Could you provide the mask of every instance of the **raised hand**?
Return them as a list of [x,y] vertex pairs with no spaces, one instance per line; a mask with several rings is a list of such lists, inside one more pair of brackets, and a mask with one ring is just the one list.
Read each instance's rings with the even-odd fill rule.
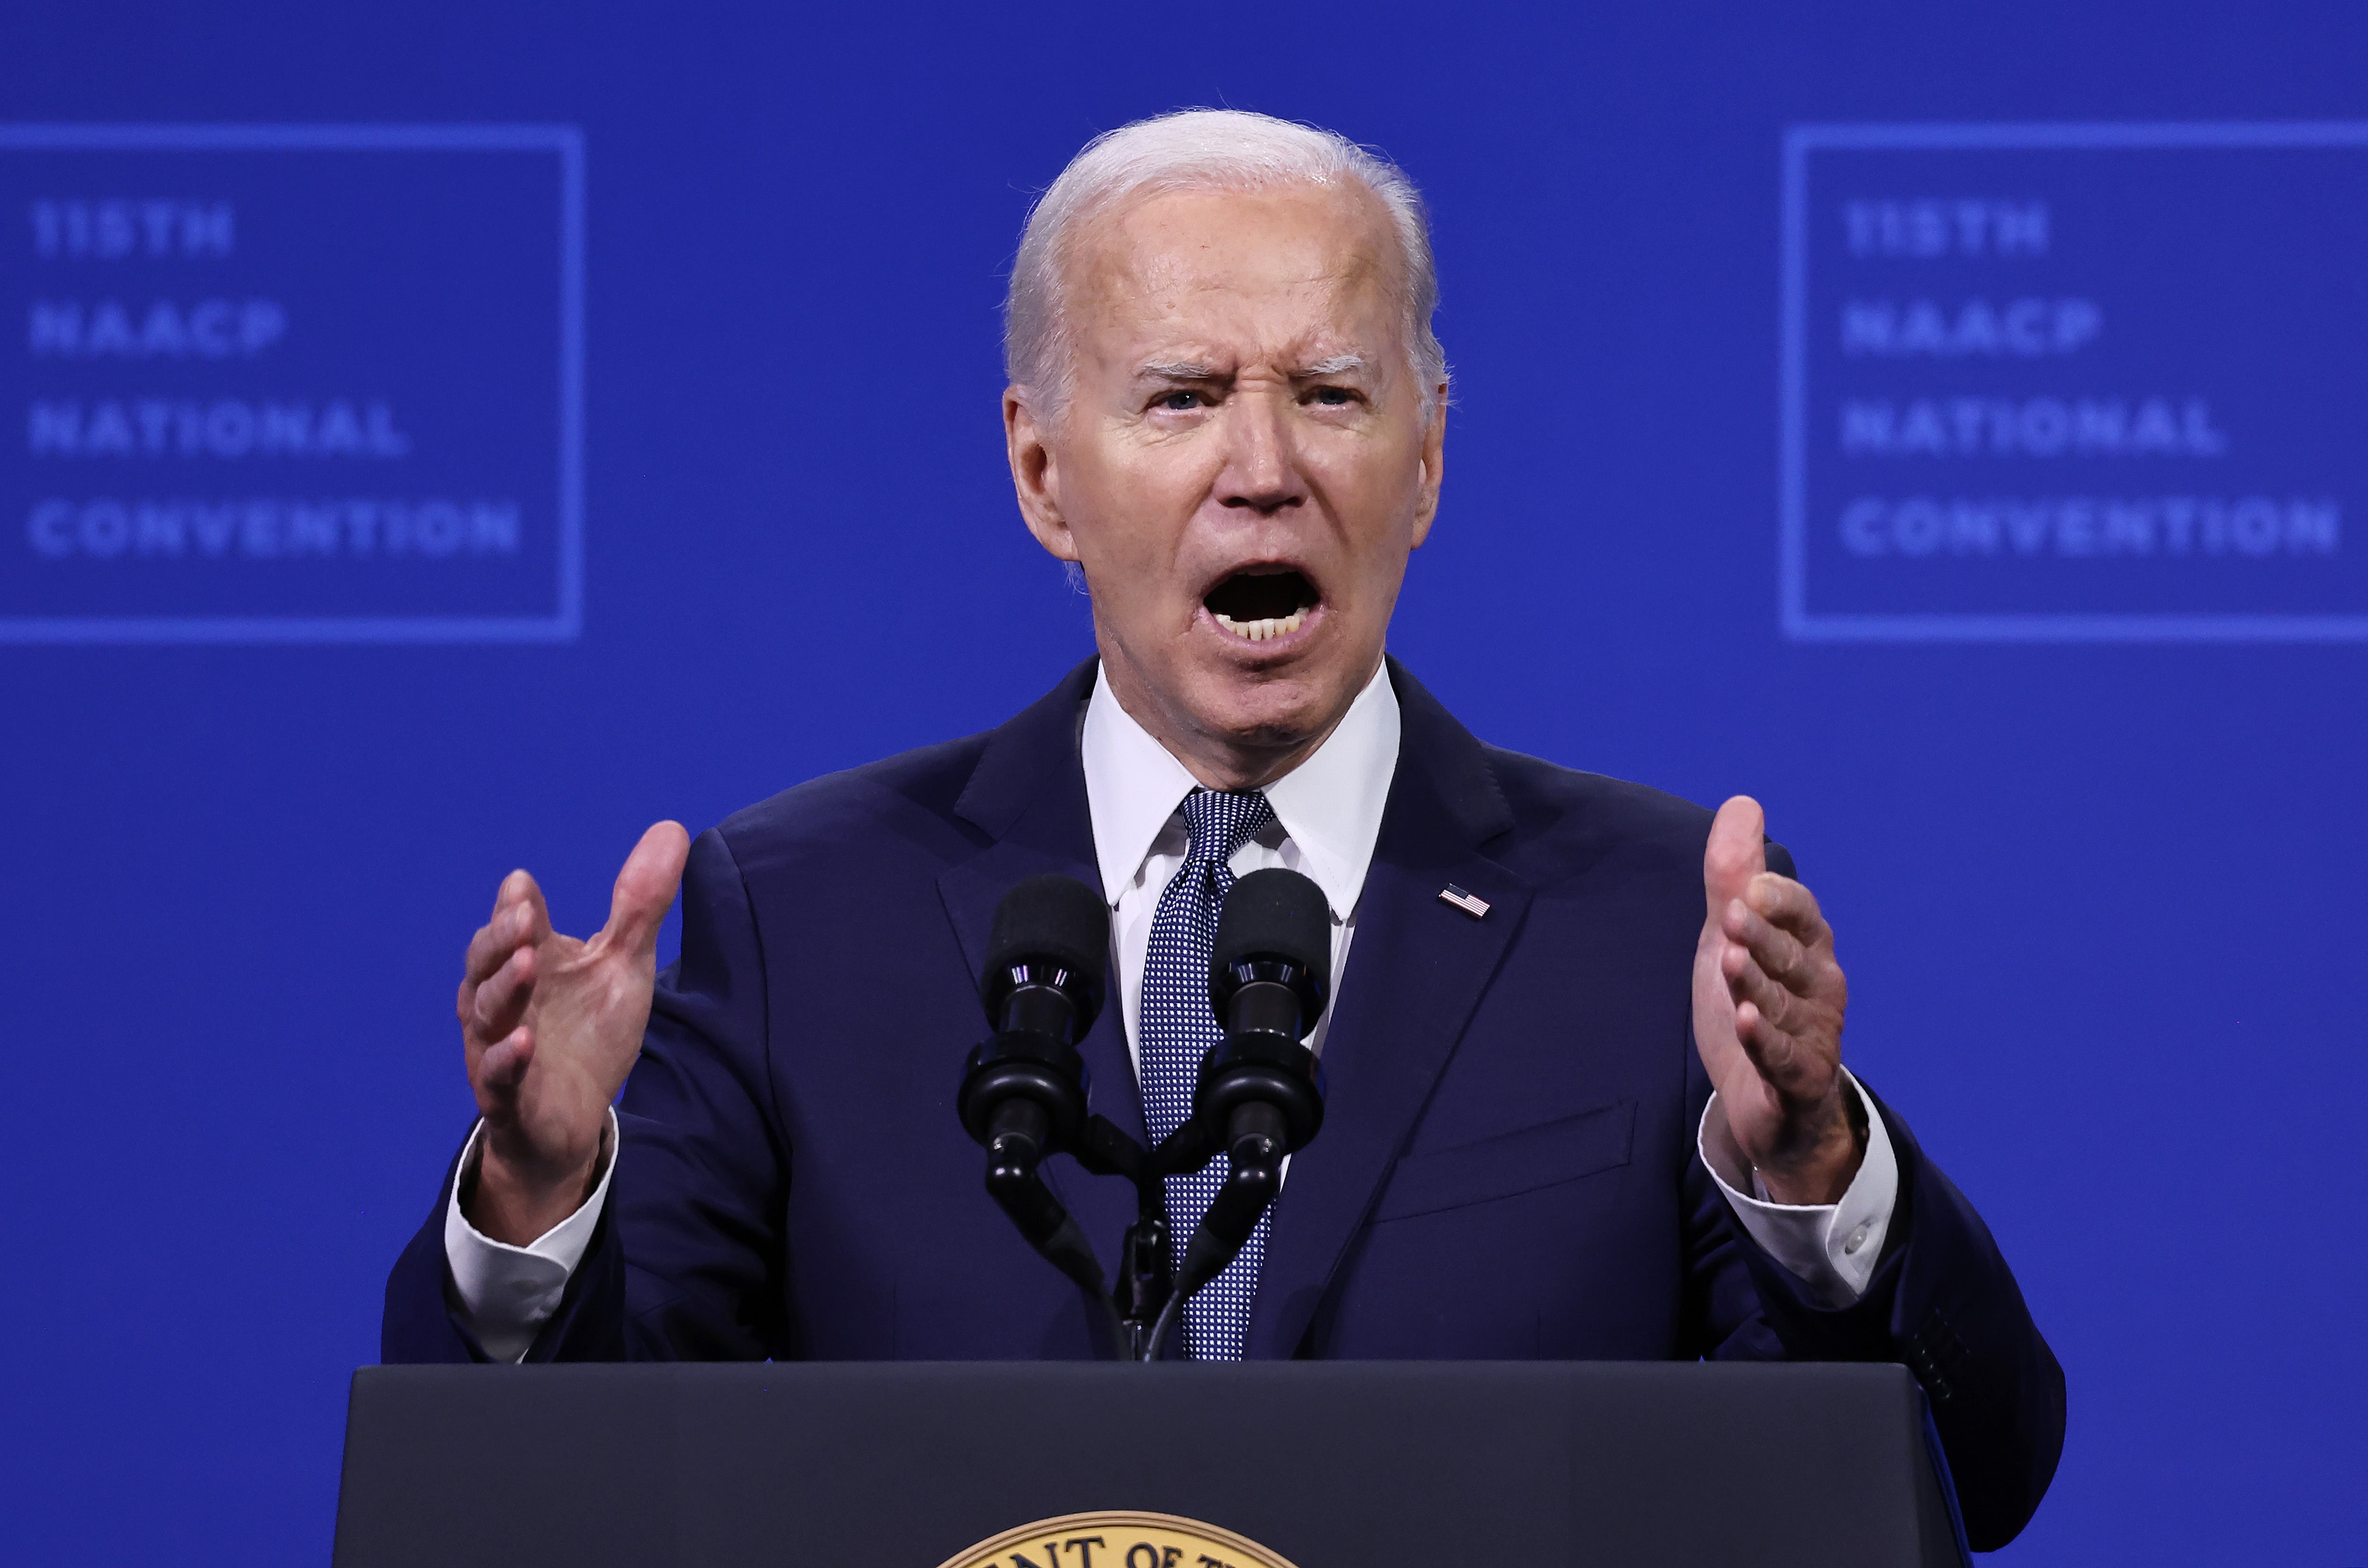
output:
[[1705,855],[1706,918],[1699,940],[1693,976],[1693,1032],[1736,1153],[1759,1172],[1773,1201],[1793,1205],[1838,1202],[1855,1175],[1864,1150],[1864,1130],[1851,1114],[1840,1065],[1840,1037],[1849,988],[1834,954],[1833,935],[1811,892],[1797,881],[1767,871],[1763,812],[1757,801],[1742,795],[1726,801],[1714,818]]
[[586,941],[554,933],[540,887],[522,869],[503,880],[490,920],[471,939],[457,1002],[470,1080],[485,1123],[479,1180],[466,1209],[472,1223],[491,1238],[523,1246],[578,1208],[592,1188],[608,1109],[637,1057],[652,1004],[657,933],[681,880],[690,844],[685,828],[670,820],[652,825],[629,857],[617,881],[607,926]]

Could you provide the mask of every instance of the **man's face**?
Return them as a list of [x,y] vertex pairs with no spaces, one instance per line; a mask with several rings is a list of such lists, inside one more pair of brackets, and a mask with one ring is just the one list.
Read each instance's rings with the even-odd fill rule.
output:
[[1106,671],[1121,703],[1207,782],[1246,788],[1290,768],[1326,736],[1376,667],[1410,550],[1422,541],[1437,506],[1444,404],[1426,422],[1407,351],[1399,255],[1382,204],[1363,189],[1302,186],[1264,191],[1183,190],[1133,199],[1088,222],[1069,265],[1067,307],[1075,357],[1070,402],[1048,426],[1009,394],[1005,407],[1015,477],[1031,531],[1055,556],[1083,563]]

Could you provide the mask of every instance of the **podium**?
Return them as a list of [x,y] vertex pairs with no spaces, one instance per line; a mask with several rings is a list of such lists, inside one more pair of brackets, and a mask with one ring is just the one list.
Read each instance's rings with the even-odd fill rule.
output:
[[[354,1378],[335,1546],[335,1568],[729,1568],[741,1564],[847,1568],[1202,1568],[1572,1564],[1598,1568],[1961,1565],[1966,1561],[1917,1384],[1896,1365],[1315,1362],[1243,1364],[866,1363],[364,1368]],[[1173,1539],[1239,1543],[1180,1549],[1131,1517],[1156,1514],[1212,1528]]]

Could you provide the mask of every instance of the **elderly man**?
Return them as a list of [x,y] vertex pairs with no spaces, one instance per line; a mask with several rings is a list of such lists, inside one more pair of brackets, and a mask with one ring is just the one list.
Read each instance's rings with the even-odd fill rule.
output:
[[[1448,380],[1430,319],[1437,289],[1420,201],[1399,171],[1334,135],[1248,114],[1190,112],[1128,126],[1083,151],[1031,213],[1010,287],[1004,421],[1019,506],[1032,535],[1090,586],[1098,653],[1002,728],[796,787],[700,837],[660,823],[627,858],[607,926],[586,941],[555,934],[532,878],[513,872],[468,949],[458,1009],[481,1120],[388,1288],[388,1359],[1043,1358],[1095,1355],[1099,1327],[1077,1291],[1035,1256],[979,1189],[979,1157],[951,1108],[955,1062],[978,1032],[976,985],[997,899],[1027,875],[1064,871],[1103,890],[1111,909],[1118,996],[1084,1044],[1095,1109],[1139,1136],[1172,1127],[1213,1025],[1204,986],[1211,915],[1236,874],[1281,864],[1314,879],[1331,905],[1338,997],[1316,1037],[1329,1079],[1328,1119],[1239,1258],[1186,1312],[1181,1351],[1196,1357],[1904,1359],[1926,1383],[1977,1547],[2011,1538],[2035,1507],[2061,1449],[2063,1378],[1978,1216],[1839,1059],[1846,989],[1828,926],[1748,798],[1710,813],[1667,796],[1480,744],[1383,651],[1404,571],[1434,522],[1442,478]],[[1056,1157],[1050,1179],[1098,1243],[1114,1244],[1133,1199]],[[655,977],[655,935],[688,865],[681,961]],[[1170,1188],[1188,1230],[1207,1187]]]

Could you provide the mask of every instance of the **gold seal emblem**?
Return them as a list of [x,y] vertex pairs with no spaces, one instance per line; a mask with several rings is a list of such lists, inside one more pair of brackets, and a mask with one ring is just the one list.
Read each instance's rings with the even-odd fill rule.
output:
[[1133,1511],[1099,1511],[1065,1515],[1018,1527],[948,1559],[941,1568],[1294,1568],[1287,1560],[1248,1539],[1209,1524],[1172,1515]]

